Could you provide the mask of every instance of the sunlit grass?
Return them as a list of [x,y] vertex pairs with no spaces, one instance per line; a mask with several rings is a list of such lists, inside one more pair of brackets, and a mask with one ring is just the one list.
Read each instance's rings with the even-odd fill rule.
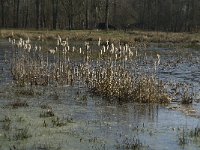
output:
[[[1,32],[1,38],[6,38],[11,37],[14,35],[15,38],[21,38],[19,37],[25,38],[29,37],[32,39],[37,39],[39,35],[41,38],[51,40],[55,40],[57,36],[58,35],[59,35],[63,38],[67,37],[72,40],[83,41],[87,41],[85,40],[92,41],[96,41],[100,37],[104,40],[110,39],[110,40],[114,42],[118,42],[120,41],[126,43],[143,42],[190,42],[195,43],[200,42],[200,38],[199,33],[192,33],[194,34],[186,33],[182,33],[164,32],[160,32],[142,31],[136,30],[138,31],[126,31],[128,32],[120,31],[116,31],[86,30],[70,30],[72,31],[64,30],[58,30],[54,31],[50,30],[19,30],[13,29],[15,30],[9,29],[2,29]],[[14,34],[11,33],[13,32]]]

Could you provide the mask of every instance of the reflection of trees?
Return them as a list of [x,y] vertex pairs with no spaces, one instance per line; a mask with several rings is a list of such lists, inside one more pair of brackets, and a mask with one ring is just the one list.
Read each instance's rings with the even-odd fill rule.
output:
[[142,124],[148,122],[153,122],[157,121],[158,117],[158,109],[159,109],[158,105],[154,104],[146,104],[132,103],[129,103],[125,104],[117,104],[105,105],[101,106],[102,108],[102,112],[99,114],[102,115],[102,119],[105,121],[114,121],[120,123],[127,122],[127,126],[129,124]]

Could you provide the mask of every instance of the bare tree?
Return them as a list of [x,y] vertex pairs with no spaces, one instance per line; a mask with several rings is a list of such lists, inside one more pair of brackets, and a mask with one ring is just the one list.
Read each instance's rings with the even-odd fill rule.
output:
[[5,4],[5,0],[1,0],[1,26],[4,27],[5,23],[5,12],[4,14],[5,10],[4,12]]
[[40,16],[41,6],[41,2],[40,4],[41,1],[40,0],[36,0],[35,5],[36,3],[36,28],[39,29],[40,27]]
[[57,27],[58,14],[58,10],[59,0],[52,0],[52,5],[53,15],[52,13],[53,17],[53,29],[56,29]]
[[197,31],[200,27],[200,0],[0,0],[0,24],[2,28],[5,27],[16,28],[20,27],[27,28],[32,28],[34,27],[38,29],[42,28],[57,29],[55,28],[66,29],[91,29],[100,26],[100,23],[104,22],[103,26],[108,30],[110,24],[118,27],[122,29],[129,27],[146,29],[151,30],[176,31]]
[[86,24],[86,29],[90,28],[89,27],[89,0],[85,0],[85,6],[86,4],[85,9],[85,19],[86,21],[85,20]]
[[110,29],[109,28],[109,0],[106,0],[105,14],[105,20],[106,30]]

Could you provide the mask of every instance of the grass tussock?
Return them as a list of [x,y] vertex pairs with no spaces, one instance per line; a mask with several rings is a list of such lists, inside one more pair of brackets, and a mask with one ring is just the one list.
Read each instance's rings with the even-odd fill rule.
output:
[[17,100],[13,102],[8,105],[10,106],[14,109],[16,109],[22,107],[28,107],[29,106],[27,102],[25,101]]
[[0,122],[11,122],[11,121],[10,117],[6,116],[4,116],[4,119],[0,120]]
[[5,115],[4,119],[0,120],[0,123],[2,123],[2,129],[6,131],[9,131],[11,127],[11,121],[10,117],[6,116]]
[[39,107],[41,107],[41,109],[52,109],[52,107],[47,104],[43,104]]
[[200,136],[200,127],[198,126],[193,129],[191,129],[189,133],[190,137],[199,138]]
[[47,111],[44,111],[40,113],[39,117],[42,118],[52,117],[55,116],[55,115],[52,109],[48,109]]
[[66,126],[68,122],[63,120],[58,117],[56,117],[52,119],[53,128],[54,127],[59,127]]
[[28,128],[26,127],[27,128],[17,129],[15,134],[14,132],[13,138],[17,141],[19,140],[23,140],[27,139],[32,136],[29,132]]
[[146,145],[145,147],[144,145],[139,139],[134,137],[133,138],[129,138],[127,137],[125,138],[121,141],[117,141],[116,149],[132,150],[139,150],[148,149]]
[[190,94],[189,89],[184,89],[181,100],[181,104],[192,104],[193,102],[193,96]]

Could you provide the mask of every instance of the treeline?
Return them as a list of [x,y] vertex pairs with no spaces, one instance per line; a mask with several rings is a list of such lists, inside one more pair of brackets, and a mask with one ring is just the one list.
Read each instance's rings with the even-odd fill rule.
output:
[[0,28],[25,28],[48,29],[97,29],[95,28],[105,29],[109,28],[114,29],[133,29],[137,28],[151,30],[174,31],[176,32],[181,31],[197,31],[200,27],[200,0],[0,0]]

